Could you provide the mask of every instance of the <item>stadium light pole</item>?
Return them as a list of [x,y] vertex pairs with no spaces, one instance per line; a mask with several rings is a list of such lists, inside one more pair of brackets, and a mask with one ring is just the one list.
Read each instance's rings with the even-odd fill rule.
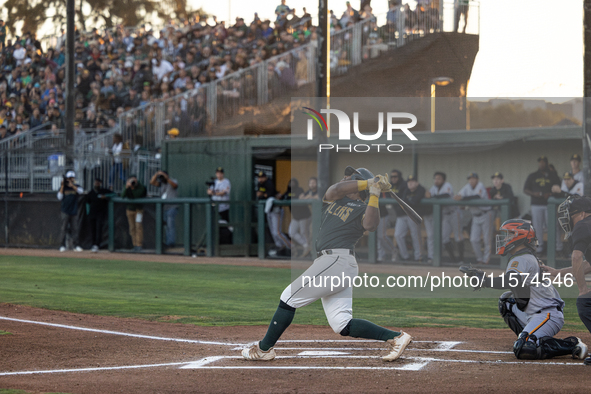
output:
[[66,131],[66,166],[73,162],[74,130],[75,106],[75,94],[74,83],[75,79],[74,44],[75,36],[74,32],[75,26],[75,0],[67,0],[67,24],[66,47],[66,119],[65,123]]
[[446,86],[453,82],[453,78],[447,77],[437,77],[431,79],[431,132],[434,133],[435,131],[435,109],[436,87],[440,85],[441,87]]
[[[330,87],[330,78],[329,74],[330,70],[329,54],[330,26],[330,21],[328,5],[328,0],[319,0],[318,7],[318,60],[316,94],[319,102],[329,105]],[[329,151],[317,152],[317,168],[318,190],[320,195],[323,195],[330,185],[330,160]],[[329,130],[327,128],[327,134],[319,133],[319,143],[327,143]],[[331,118],[328,116],[328,123]]]

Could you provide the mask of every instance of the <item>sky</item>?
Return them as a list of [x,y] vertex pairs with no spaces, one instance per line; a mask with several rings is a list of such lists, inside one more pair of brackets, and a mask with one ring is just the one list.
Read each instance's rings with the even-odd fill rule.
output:
[[[554,98],[549,101],[560,102],[572,97],[583,97],[583,0],[480,0],[480,47],[472,72],[467,94],[471,99],[497,97],[535,97]],[[279,0],[224,0],[213,2],[198,0],[188,0],[188,4],[196,8],[202,7],[206,12],[216,15],[219,20],[234,20],[237,15],[243,17],[248,24],[253,18],[254,12],[258,12],[259,17],[272,19]],[[296,8],[296,15],[302,15],[302,7],[306,7],[309,13],[317,16],[318,0],[287,0],[287,5]],[[328,6],[340,17],[346,7],[346,0],[328,0]],[[373,14],[384,15],[387,11],[387,0],[372,0]],[[358,9],[360,0],[350,0],[353,7]],[[404,1],[414,6],[414,0]]]

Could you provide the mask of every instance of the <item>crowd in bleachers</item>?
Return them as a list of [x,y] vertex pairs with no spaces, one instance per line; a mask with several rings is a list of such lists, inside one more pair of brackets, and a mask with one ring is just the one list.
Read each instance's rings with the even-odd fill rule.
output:
[[[109,128],[109,121],[129,109],[165,99],[219,79],[230,73],[250,66],[297,47],[315,38],[316,32],[308,12],[298,13],[283,2],[276,10],[276,21],[262,20],[256,13],[253,20],[248,23],[240,17],[231,26],[213,17],[213,23],[207,23],[196,16],[189,19],[169,23],[157,32],[144,26],[134,29],[120,27],[102,31],[94,28],[90,33],[76,32],[75,49],[76,79],[76,123],[82,128]],[[0,57],[0,124],[5,126],[2,138],[44,124],[55,124],[59,130],[64,127],[66,78],[65,73],[66,36],[64,30],[53,45],[45,51],[34,33],[26,32],[23,36],[5,40]]]

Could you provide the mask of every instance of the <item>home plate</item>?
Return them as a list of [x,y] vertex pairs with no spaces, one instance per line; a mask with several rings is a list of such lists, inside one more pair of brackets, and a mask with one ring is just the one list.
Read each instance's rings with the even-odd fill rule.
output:
[[345,355],[349,354],[349,353],[337,351],[304,351],[300,353],[299,352],[298,356],[328,356],[341,355]]

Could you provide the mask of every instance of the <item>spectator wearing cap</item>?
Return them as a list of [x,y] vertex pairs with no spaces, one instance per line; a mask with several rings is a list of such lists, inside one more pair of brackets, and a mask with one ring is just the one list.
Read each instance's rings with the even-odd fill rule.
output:
[[68,171],[62,181],[57,197],[61,202],[61,218],[62,222],[61,231],[61,241],[60,252],[65,252],[67,249],[67,239],[68,235],[71,237],[75,252],[80,252],[83,250],[79,245],[78,221],[77,217],[78,211],[78,196],[84,192],[83,188],[74,182],[76,176],[74,171]]
[[[406,261],[410,260],[410,255],[407,249],[405,236],[410,232],[413,247],[414,261],[421,261],[420,232],[420,227],[408,217],[403,210],[397,216],[395,228],[395,237],[398,247],[400,261]],[[424,213],[420,204],[421,200],[425,197],[426,191],[424,187],[419,184],[417,177],[413,175],[409,175],[406,181],[407,186],[400,197],[416,211],[420,216]]]
[[[157,172],[151,177],[150,184],[160,188],[161,196],[162,199],[167,200],[176,199],[178,196],[178,181],[175,179],[170,177],[167,172],[162,170]],[[175,246],[176,242],[176,218],[178,211],[178,205],[174,204],[164,205],[164,219],[166,226],[166,241],[165,246],[170,248]]]
[[540,253],[544,251],[544,246],[543,231],[547,224],[547,200],[552,194],[552,187],[561,183],[557,175],[548,169],[548,160],[546,156],[542,156],[538,158],[538,170],[530,174],[527,178],[524,187],[524,193],[531,197],[531,211],[532,223],[539,243],[536,252]]
[[108,197],[112,195],[112,191],[103,187],[102,179],[96,178],[94,181],[93,189],[87,194],[87,214],[91,237],[92,243],[91,252],[97,253],[101,246],[108,209]]
[[276,248],[273,254],[284,254],[284,252],[291,251],[291,243],[287,236],[282,231],[282,225],[283,211],[282,207],[273,205],[273,202],[278,195],[274,182],[270,179],[265,172],[261,170],[257,174],[257,181],[256,194],[257,200],[267,200],[265,206],[265,210],[268,226]]
[[174,139],[178,138],[178,137],[180,133],[178,129],[179,128],[173,128],[169,130],[168,130],[167,134],[169,138],[170,139]]
[[[571,170],[570,172],[576,182],[580,182],[584,185],[585,182],[584,175],[580,168],[581,162],[581,156],[578,154],[573,154],[570,159]],[[564,189],[565,185],[565,182],[563,181],[560,189]]]
[[[207,193],[213,201],[230,201],[231,184],[230,180],[226,178],[223,167],[217,167],[215,174],[216,178],[213,185],[208,188]],[[221,203],[217,205],[220,218],[225,221],[229,223],[229,211],[230,205],[226,203]]]
[[[504,182],[503,174],[499,172],[495,172],[491,177],[493,185],[489,190],[489,194],[491,199],[509,199],[511,202],[511,210],[510,214],[513,219],[519,217],[519,213],[512,188],[509,184]],[[498,209],[496,211],[498,214]]]
[[[491,206],[470,206],[469,210],[472,216],[472,222],[470,234],[470,239],[476,258],[478,264],[488,264],[491,253],[492,236],[491,232],[492,228],[492,213]],[[468,182],[453,199],[459,201],[465,201],[477,199],[489,200],[488,192],[480,181],[477,173],[473,172],[468,175]],[[484,251],[482,250],[481,237],[484,244]]]

